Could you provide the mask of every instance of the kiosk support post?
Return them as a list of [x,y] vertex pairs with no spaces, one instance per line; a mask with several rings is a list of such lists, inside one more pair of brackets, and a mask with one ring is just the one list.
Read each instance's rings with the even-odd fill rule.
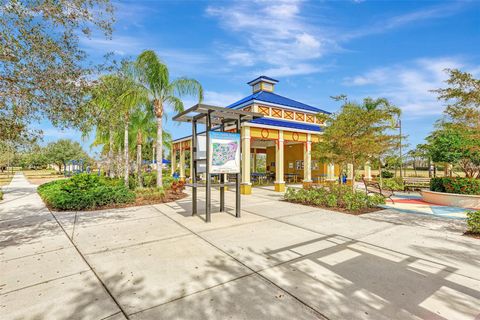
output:
[[[224,212],[225,210],[225,189],[224,185],[225,181],[225,176],[224,174],[220,174],[220,197],[220,212]],[[223,133],[225,127],[223,121],[220,127],[220,129]]]
[[[191,174],[191,179],[192,185],[196,186],[197,182],[197,127],[197,121],[193,119],[192,124],[192,155],[191,153],[192,161],[192,166],[190,174]],[[197,213],[197,187],[193,187],[192,190],[192,215],[196,215]]]
[[206,159],[206,205],[205,209],[206,211],[206,222],[211,222],[211,178],[209,162],[210,156],[211,158],[210,151],[210,141],[211,119],[211,112],[210,109],[207,113],[206,118]]
[[[242,170],[240,165],[240,172],[236,174],[236,217],[239,218],[241,217],[241,205],[240,192],[240,188],[241,170]],[[239,135],[241,132],[241,115],[239,115],[236,121],[236,130]],[[246,152],[243,150],[241,150],[241,152]]]

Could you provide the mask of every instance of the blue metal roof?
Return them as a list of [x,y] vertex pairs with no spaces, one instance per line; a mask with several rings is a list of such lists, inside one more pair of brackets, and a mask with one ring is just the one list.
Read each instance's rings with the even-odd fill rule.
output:
[[273,82],[278,83],[279,81],[270,77],[264,76],[263,75],[258,77],[253,80],[250,81],[246,84],[250,84],[249,85],[254,83],[261,79],[269,80],[269,81]]
[[310,131],[323,132],[323,128],[318,125],[289,121],[279,120],[268,118],[267,118],[261,117],[263,118],[258,118],[248,122],[250,123],[267,125],[283,127],[295,129],[306,130]]
[[319,112],[330,114],[330,113],[324,110],[287,98],[271,92],[263,91],[259,91],[236,102],[226,107],[229,108],[235,108],[245,103],[250,102],[254,100],[266,102],[294,108],[318,113]]

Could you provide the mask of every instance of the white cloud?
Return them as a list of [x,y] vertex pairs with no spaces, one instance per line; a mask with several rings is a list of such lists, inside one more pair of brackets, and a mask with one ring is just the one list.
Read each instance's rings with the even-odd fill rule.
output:
[[250,2],[241,2],[226,6],[209,6],[206,10],[208,15],[219,19],[221,25],[228,30],[236,34],[236,38],[241,45],[234,48],[227,48],[223,56],[231,65],[254,66],[264,65],[276,71],[276,75],[301,74],[307,74],[320,70],[312,66],[313,60],[322,57],[329,48],[324,44],[331,44],[332,41],[324,37],[317,26],[309,22],[302,14],[302,1],[279,1],[275,2],[265,1],[252,1]]
[[225,57],[229,64],[234,66],[238,65],[243,66],[250,66],[254,65],[255,61],[254,62],[254,57],[251,53],[242,51],[238,52],[233,51],[235,52],[230,52],[225,54]]
[[367,26],[360,26],[357,28],[340,33],[340,41],[347,41],[356,38],[377,34],[384,33],[397,28],[412,25],[415,23],[427,20],[442,18],[456,14],[457,12],[465,7],[465,3],[461,2],[454,2],[452,3],[443,3],[439,5],[421,9],[403,14],[390,17],[386,17],[377,21],[368,22]]
[[227,106],[241,99],[246,95],[244,94],[232,92],[221,92],[223,93],[212,91],[205,91],[204,103],[217,106]]
[[405,117],[413,118],[417,117],[442,114],[444,107],[437,99],[436,94],[430,91],[444,86],[447,75],[444,70],[448,68],[465,68],[465,64],[461,60],[456,58],[447,57],[445,58],[424,58],[400,65],[395,65],[374,69],[369,71],[364,74],[344,79],[344,84],[348,86],[365,86],[368,93],[373,96],[382,96],[391,99],[391,101],[402,109]]
[[255,73],[258,74],[265,74],[274,77],[292,76],[297,75],[303,75],[315,73],[322,71],[323,69],[317,66],[309,64],[305,64],[301,63],[301,64],[292,65],[278,66],[266,69],[260,72]]

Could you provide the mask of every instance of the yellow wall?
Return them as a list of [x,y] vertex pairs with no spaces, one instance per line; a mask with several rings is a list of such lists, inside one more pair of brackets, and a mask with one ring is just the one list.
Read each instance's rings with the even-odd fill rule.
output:
[[[304,159],[303,151],[304,147],[303,144],[295,144],[291,145],[285,145],[284,148],[284,172],[287,173],[294,173],[298,174],[300,179],[303,179],[303,169],[296,170],[296,161],[298,160],[303,161]],[[290,168],[290,164],[292,164],[294,168]]]
[[[285,146],[284,159],[284,173],[295,173],[299,174],[299,178],[303,180],[303,169],[299,170],[296,170],[295,161],[299,160],[303,161],[303,148],[304,148],[303,144],[295,144],[290,147],[287,145]],[[275,161],[275,147],[271,146],[266,148],[266,163],[268,167],[270,172],[275,173],[275,167],[271,167],[270,164]],[[317,181],[318,176],[322,175],[326,175],[327,171],[327,163],[319,163],[318,169],[313,169],[313,162],[312,164],[312,180]],[[339,176],[338,175],[339,171],[339,166],[335,165],[335,175]],[[289,162],[293,162],[293,169],[289,167]],[[312,161],[316,160],[312,154]]]
[[275,167],[272,167],[270,163],[275,162],[275,146],[271,146],[266,148],[266,161],[267,171],[270,172],[275,173]]

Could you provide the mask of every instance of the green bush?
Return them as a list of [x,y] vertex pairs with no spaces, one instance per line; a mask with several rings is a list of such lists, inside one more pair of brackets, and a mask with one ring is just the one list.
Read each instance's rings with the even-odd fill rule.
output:
[[385,179],[392,178],[394,177],[394,174],[392,172],[384,170],[382,170],[381,174],[382,178],[387,178]]
[[125,187],[122,179],[113,179],[102,177],[92,174],[78,174],[68,179],[53,181],[39,186],[37,190],[44,201],[53,208],[60,210],[76,210],[91,209],[113,204],[130,203],[135,200],[135,194]]
[[3,200],[3,193],[0,189],[0,200]]
[[431,178],[430,183],[430,189],[431,191],[440,192],[445,192],[445,188],[443,184],[443,179],[442,177],[438,177],[436,178]]
[[[152,188],[156,187],[156,183],[157,175],[156,171],[151,171],[153,172],[148,172],[142,173],[143,187],[148,188]],[[165,190],[170,189],[171,186],[174,180],[174,178],[169,174],[165,174],[164,172],[163,179],[163,187]]]
[[390,178],[382,179],[383,186],[396,191],[403,191],[404,189],[404,185],[403,180],[401,177],[398,177],[394,178]]
[[459,177],[439,177],[435,178],[432,178],[430,182],[430,189],[431,191],[451,193],[473,195],[480,195],[480,179]]
[[352,211],[357,211],[368,208],[376,207],[385,203],[384,197],[380,195],[367,195],[361,191],[352,191],[351,187],[345,186],[333,185],[329,187],[322,187],[306,189],[301,189],[287,188],[286,192],[284,196],[285,200],[298,203],[335,208],[343,208]]
[[467,213],[467,231],[471,233],[480,234],[480,210],[476,211],[471,211]]

